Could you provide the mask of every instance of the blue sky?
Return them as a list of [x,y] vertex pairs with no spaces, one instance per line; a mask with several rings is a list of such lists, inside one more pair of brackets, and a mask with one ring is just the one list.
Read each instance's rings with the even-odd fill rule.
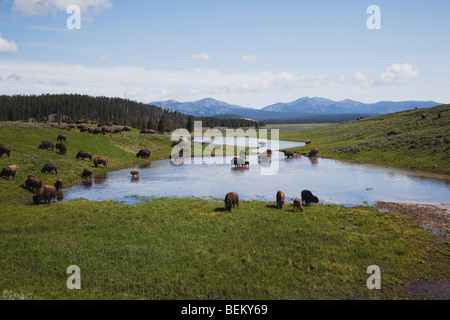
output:
[[[142,1],[94,0],[0,0],[0,94],[73,93],[119,97],[145,102],[174,99],[180,101],[192,101],[208,97],[239,105],[260,108],[278,102],[289,102],[305,96],[323,97],[335,100],[351,99],[367,102],[386,100],[432,100],[444,103],[450,103],[450,0],[412,1],[391,0],[387,1],[370,0],[315,1],[287,0],[280,1],[188,0],[181,1],[165,0]],[[70,16],[65,9],[74,3],[81,8],[81,30],[69,30],[65,23]],[[370,5],[377,5],[381,10],[381,30],[368,30],[366,23],[370,15],[366,11]]]

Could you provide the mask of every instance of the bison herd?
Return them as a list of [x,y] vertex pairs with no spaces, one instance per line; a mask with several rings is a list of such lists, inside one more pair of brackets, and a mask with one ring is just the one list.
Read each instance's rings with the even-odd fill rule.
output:
[[[43,201],[49,204],[57,198],[62,198],[63,180],[58,178],[54,186],[45,185],[35,176],[30,174],[22,187],[27,190],[34,193],[33,201],[36,205]],[[58,150],[60,155],[66,155],[67,151],[67,147],[64,143],[67,139],[66,135],[59,134],[56,139],[59,143],[55,144],[48,140],[42,141],[38,148],[42,150],[53,151]],[[107,167],[109,161],[103,157],[94,157],[92,153],[81,150],[76,155],[76,159],[86,160],[87,159],[94,162],[95,169],[100,165]],[[98,133],[111,133],[128,132],[132,130],[128,127],[118,128],[113,131],[111,129],[103,128],[103,124],[99,124],[97,129],[93,130],[82,125],[79,125],[80,132],[88,132],[93,134]],[[15,180],[17,170],[18,166],[12,165],[2,169],[0,173],[0,177],[9,180]],[[52,174],[57,175],[59,171],[59,166],[49,163],[40,170],[45,174]],[[10,159],[11,153],[10,148],[0,143],[0,159],[5,155]],[[150,158],[151,154],[150,150],[141,149],[136,155],[137,158]],[[81,174],[81,179],[92,179],[92,171],[86,167]],[[53,124],[47,125],[48,126],[69,131],[75,128],[75,124],[70,124],[66,127],[61,127]],[[152,129],[148,132],[140,132],[143,133],[155,133]],[[108,123],[105,125],[114,125]],[[94,124],[93,122],[88,124]]]
[[[301,193],[301,199],[296,198],[292,199],[293,203],[293,210],[296,212],[303,212],[304,208],[301,204],[309,205],[313,203],[319,203],[319,200],[317,196],[314,196],[310,190],[303,190]],[[231,209],[235,207],[239,210],[239,198],[238,194],[234,192],[229,192],[226,196],[224,200],[225,204],[225,207],[227,211],[231,212]],[[276,194],[276,204],[278,209],[282,209],[285,203],[287,197],[283,191],[279,190]]]

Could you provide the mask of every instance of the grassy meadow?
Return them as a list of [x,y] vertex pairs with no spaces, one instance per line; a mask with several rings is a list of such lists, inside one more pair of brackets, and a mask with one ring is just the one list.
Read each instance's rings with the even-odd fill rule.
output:
[[[15,181],[0,180],[0,290],[3,299],[176,299],[275,299],[418,299],[410,291],[419,281],[444,283],[450,279],[450,261],[449,238],[425,231],[414,219],[398,214],[380,212],[372,207],[347,208],[335,205],[314,205],[306,207],[304,213],[295,213],[289,203],[280,211],[272,202],[244,201],[230,213],[224,209],[223,200],[179,199],[157,199],[134,205],[127,205],[116,202],[71,201],[48,205],[31,205],[32,193],[21,188],[28,175],[33,173],[46,184],[53,185],[57,178],[63,179],[65,186],[81,182],[81,170],[89,166],[96,175],[161,159],[167,159],[172,150],[170,137],[162,135],[147,136],[134,129],[131,133],[105,136],[63,131],[39,124],[19,123],[0,123],[0,143],[11,147],[11,158],[0,158],[0,167],[19,165]],[[299,130],[292,126],[281,128],[281,139],[302,141],[310,138],[314,143],[302,150],[318,147],[322,156],[388,164],[389,157],[399,167],[409,163],[420,169],[445,173],[448,168],[449,115],[448,106],[434,108],[420,127],[415,127],[419,110],[335,125],[317,125]],[[67,135],[67,155],[61,156],[57,152],[37,149],[42,140],[56,141],[58,134]],[[372,265],[381,266],[382,290],[368,290],[366,269]],[[66,268],[74,264],[81,268],[81,290],[68,290]],[[109,159],[108,167],[92,168],[92,161],[74,159],[80,149]],[[61,167],[58,176],[41,174],[41,169],[48,162]],[[135,153],[141,149],[149,149],[152,154],[150,160],[136,158]],[[401,135],[386,137],[387,131],[397,128],[401,131]],[[437,120],[434,111],[440,111],[442,118]]]

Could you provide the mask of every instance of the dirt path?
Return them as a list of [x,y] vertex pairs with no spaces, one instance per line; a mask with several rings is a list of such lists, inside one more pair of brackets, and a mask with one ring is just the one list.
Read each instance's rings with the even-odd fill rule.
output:
[[440,208],[434,205],[413,203],[404,203],[388,202],[379,201],[375,202],[375,207],[387,210],[390,212],[396,212],[410,216],[411,216],[418,220],[422,225],[436,229],[446,233],[450,233],[450,215],[448,211]]

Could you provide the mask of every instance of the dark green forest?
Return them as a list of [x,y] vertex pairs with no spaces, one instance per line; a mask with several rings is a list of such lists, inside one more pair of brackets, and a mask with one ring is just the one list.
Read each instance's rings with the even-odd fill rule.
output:
[[48,94],[39,96],[31,95],[0,96],[0,121],[26,121],[51,122],[62,122],[84,120],[84,121],[111,122],[122,125],[137,128],[146,128],[161,131],[172,131],[178,128],[186,128],[191,125],[189,119],[203,122],[204,127],[229,127],[233,128],[244,127],[253,127],[259,124],[253,121],[242,119],[220,119],[208,117],[191,117],[182,113],[161,108],[121,98],[93,97],[85,95],[71,94],[52,95]]

